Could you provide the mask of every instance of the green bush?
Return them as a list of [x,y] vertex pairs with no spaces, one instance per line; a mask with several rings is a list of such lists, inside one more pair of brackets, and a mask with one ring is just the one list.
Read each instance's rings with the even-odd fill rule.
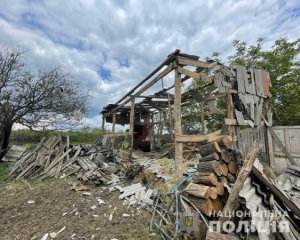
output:
[[10,138],[10,144],[21,145],[29,147],[36,144],[44,137],[48,138],[52,136],[61,136],[66,139],[66,135],[70,137],[70,143],[73,144],[90,144],[96,139],[100,136],[102,135],[102,131],[100,129],[96,128],[83,128],[78,130],[58,131],[34,131],[25,129],[12,131]]

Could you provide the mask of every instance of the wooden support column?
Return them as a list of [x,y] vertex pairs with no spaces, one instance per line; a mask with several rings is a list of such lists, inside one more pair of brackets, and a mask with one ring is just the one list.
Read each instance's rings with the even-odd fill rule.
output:
[[[112,133],[115,134],[115,130],[116,118],[116,114],[114,111],[112,118]],[[113,146],[111,146],[113,150],[115,147],[115,136],[114,134],[111,138],[111,145]]]
[[201,134],[205,134],[205,103],[203,100],[201,103]]
[[168,117],[169,125],[169,129],[171,140],[171,141],[175,141],[174,140],[173,127],[174,129],[172,118],[172,110],[170,101],[170,97],[168,93]]
[[[178,69],[176,66],[175,73],[175,99],[174,104],[175,132],[175,139],[176,139],[177,136],[182,135],[181,118],[181,75],[178,71]],[[176,178],[176,182],[178,183],[182,180],[183,176],[183,144],[175,140],[175,170]]]
[[106,118],[103,114],[102,116],[102,134],[105,134],[105,126]]
[[162,123],[163,119],[163,112],[161,111],[159,111],[159,123],[160,121],[159,126],[159,143],[161,147],[162,145],[162,139],[163,127],[164,123]]
[[135,103],[135,97],[133,96],[131,96],[131,102],[130,119],[130,129],[129,134],[130,132],[130,138],[131,140],[130,145],[129,160],[132,161],[132,156],[134,140],[134,121],[135,113],[134,115]]
[[150,142],[150,150],[151,152],[154,151],[155,139],[154,123],[154,114],[151,114],[151,120],[150,120],[151,122],[150,135],[151,133],[150,137],[151,135]]

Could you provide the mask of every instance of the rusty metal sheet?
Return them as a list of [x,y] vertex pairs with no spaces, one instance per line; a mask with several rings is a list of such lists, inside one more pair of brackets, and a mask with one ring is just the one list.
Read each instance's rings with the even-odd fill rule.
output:
[[271,97],[272,95],[270,91],[271,81],[269,75],[270,74],[266,71],[262,71],[262,83],[264,96],[266,96]]

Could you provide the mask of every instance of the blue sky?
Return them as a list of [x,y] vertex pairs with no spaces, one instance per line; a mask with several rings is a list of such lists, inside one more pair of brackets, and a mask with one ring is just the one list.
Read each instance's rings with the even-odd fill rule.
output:
[[91,95],[88,100],[89,112],[85,119],[83,124],[93,127],[100,127],[99,113],[104,105],[115,102],[149,73],[171,52],[178,48],[187,53],[198,55],[204,58],[210,56],[213,51],[221,52],[224,59],[233,53],[232,40],[239,39],[253,44],[259,36],[265,38],[265,46],[270,47],[272,42],[279,37],[286,37],[293,40],[300,36],[300,1],[223,1],[191,1],[131,0],[127,1],[119,0],[66,0],[62,1],[56,0],[0,0],[0,48],[21,47],[28,50],[26,56],[29,69],[33,71],[45,70],[61,64],[74,78],[86,85]]

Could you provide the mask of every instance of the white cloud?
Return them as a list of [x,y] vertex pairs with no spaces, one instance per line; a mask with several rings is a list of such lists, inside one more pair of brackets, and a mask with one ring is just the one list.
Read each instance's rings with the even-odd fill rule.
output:
[[[75,78],[80,80],[90,88],[90,97],[88,102],[90,109],[90,113],[86,121],[89,126],[101,126],[98,114],[103,106],[119,99],[131,88],[141,80],[171,52],[178,48],[187,53],[199,55],[203,58],[210,56],[213,51],[220,51],[225,58],[232,53],[233,49],[231,42],[235,39],[240,39],[252,43],[259,37],[264,37],[268,47],[277,37],[287,37],[291,39],[295,39],[300,36],[300,6],[299,1],[266,0],[240,1],[191,1],[140,1],[134,0],[126,1],[120,0],[112,1],[108,0],[104,1],[85,0],[77,1],[36,1],[32,0],[24,1],[10,1],[0,0],[0,47],[12,47],[21,46],[28,50],[27,57],[28,65],[31,70],[43,70],[59,65],[64,66]],[[110,71],[111,79],[103,79],[99,73],[101,68]],[[120,63],[128,62],[128,66]]]

